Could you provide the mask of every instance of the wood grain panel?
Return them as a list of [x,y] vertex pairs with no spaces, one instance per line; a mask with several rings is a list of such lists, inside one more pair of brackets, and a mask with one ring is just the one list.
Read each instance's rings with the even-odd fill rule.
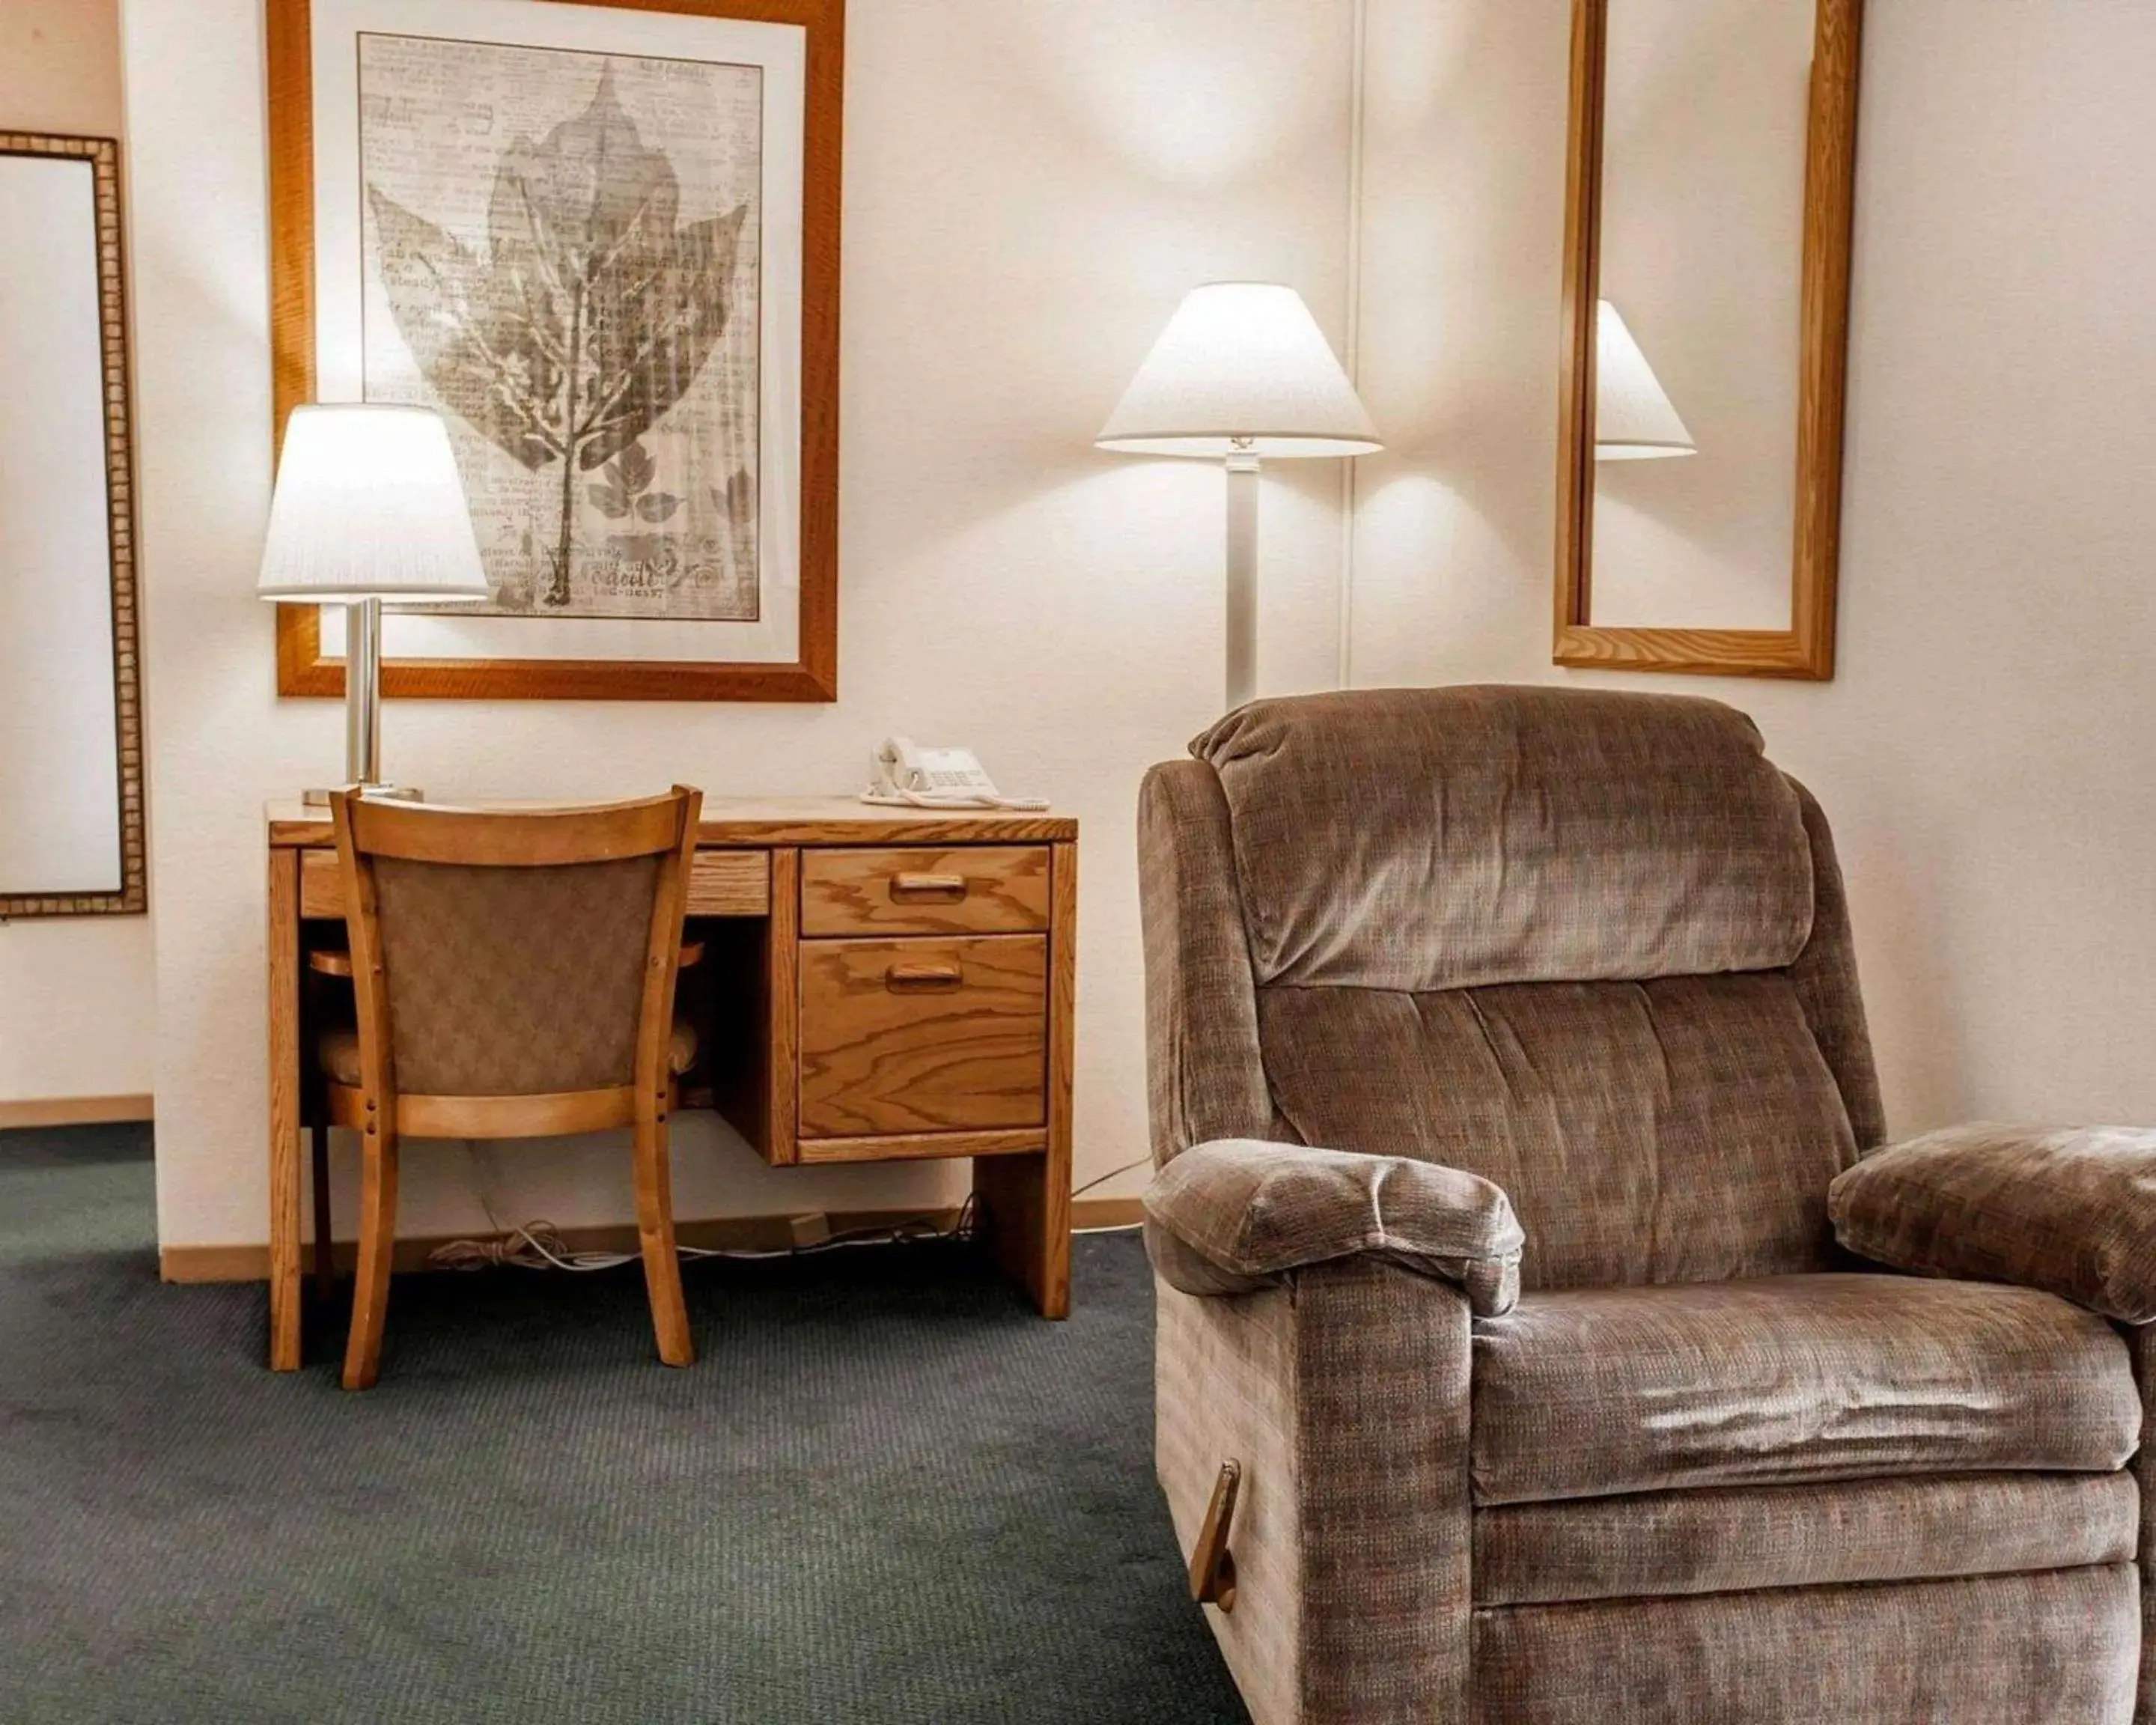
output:
[[1046,1133],[1040,1129],[1023,1128],[997,1131],[947,1132],[858,1137],[838,1137],[803,1140],[800,1146],[800,1160],[803,1164],[911,1159],[1005,1157],[1039,1154],[1046,1144]]
[[1077,896],[1076,845],[1058,844],[1053,855],[1047,1134],[1041,1154],[978,1163],[974,1181],[983,1206],[980,1226],[999,1266],[1029,1291],[1044,1317],[1066,1317],[1070,1301],[1070,1240],[1072,1202],[1072,1117]]
[[1045,1123],[1048,942],[1042,937],[1016,935],[953,939],[828,940],[800,946],[800,1132],[803,1138],[858,1137],[955,1129],[1038,1127]]
[[1047,846],[1009,847],[967,846],[957,848],[815,850],[803,855],[801,932],[807,937],[1044,932],[1049,927],[1050,852]]
[[797,1141],[799,1111],[800,978],[801,947],[798,933],[800,851],[792,848],[773,852],[771,909],[767,926],[762,1001],[766,1012],[761,1153],[774,1166],[798,1161]]
[[[1077,838],[1077,823],[1072,816],[1048,812],[1000,810],[932,810],[866,804],[848,797],[706,799],[699,828],[698,845],[707,848],[792,846],[942,846],[955,845],[1069,842]],[[270,801],[265,808],[270,845],[328,849],[333,842],[326,812],[286,798]],[[513,809],[536,805],[506,803],[484,806]]]
[[763,916],[771,905],[771,852],[762,850],[700,850],[695,854],[690,868],[686,914],[694,916]]
[[342,918],[346,912],[343,873],[334,852],[308,850],[299,858],[299,916],[308,918]]
[[294,1372],[301,1363],[300,1265],[300,1260],[301,1192],[299,1021],[300,870],[297,855],[274,850],[268,855],[268,1011],[270,1246],[270,1363],[272,1371]]

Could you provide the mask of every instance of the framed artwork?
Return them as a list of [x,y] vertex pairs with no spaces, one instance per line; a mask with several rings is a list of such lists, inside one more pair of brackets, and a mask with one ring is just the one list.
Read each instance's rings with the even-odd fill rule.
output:
[[[267,0],[275,408],[279,437],[291,407],[309,401],[386,400],[434,407],[448,422],[493,598],[479,606],[394,608],[384,619],[382,693],[413,697],[788,701],[835,700],[839,237],[844,0]],[[279,693],[332,697],[342,694],[341,632],[311,605],[278,607]]]

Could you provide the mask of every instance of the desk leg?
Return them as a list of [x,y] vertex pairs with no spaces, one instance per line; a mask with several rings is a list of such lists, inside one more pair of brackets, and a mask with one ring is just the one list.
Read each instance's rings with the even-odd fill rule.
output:
[[1043,1317],[1058,1319],[1068,1317],[1071,1190],[1077,845],[1060,842],[1052,847],[1051,881],[1049,1060],[1045,1102],[1048,1146],[1045,1154],[980,1159],[974,1163],[974,1180],[984,1207],[983,1227],[992,1250],[1004,1271],[1026,1288]]
[[1065,1318],[1069,1310],[1070,1183],[1068,1160],[1050,1153],[978,1159],[974,1164],[974,1183],[982,1203],[980,1225],[990,1250],[1002,1271],[1024,1287],[1043,1317]]
[[300,853],[280,846],[270,851],[268,889],[270,1283],[270,1366],[274,1371],[295,1371],[301,1363],[300,1238],[301,1194],[300,1025]]

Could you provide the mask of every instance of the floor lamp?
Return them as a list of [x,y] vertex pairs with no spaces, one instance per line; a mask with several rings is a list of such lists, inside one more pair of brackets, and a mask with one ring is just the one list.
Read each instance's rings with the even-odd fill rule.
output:
[[1190,290],[1153,347],[1096,440],[1096,447],[1117,452],[1223,459],[1226,469],[1226,706],[1230,711],[1252,698],[1255,668],[1259,468],[1261,459],[1359,456],[1381,449],[1375,427],[1303,300],[1293,289],[1273,284],[1235,282],[1205,285]]
[[[286,422],[258,585],[259,598],[282,603],[342,603],[346,619],[346,783],[375,795],[415,797],[418,793],[381,782],[379,721],[382,603],[386,599],[434,603],[477,602],[491,597],[444,419],[430,409],[384,403],[297,406]],[[327,802],[326,790],[309,790],[308,802]]]

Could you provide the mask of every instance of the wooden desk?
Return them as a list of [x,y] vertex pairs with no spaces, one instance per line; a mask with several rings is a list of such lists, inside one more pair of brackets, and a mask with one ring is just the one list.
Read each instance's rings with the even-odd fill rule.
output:
[[[684,1104],[715,1106],[773,1165],[971,1157],[986,1237],[998,1261],[1050,1318],[1067,1313],[1077,823],[1056,814],[927,811],[827,799],[706,801],[687,909],[706,957],[684,980],[698,989],[706,1053],[685,1082]],[[270,1366],[292,1370],[300,1363],[303,1060],[311,1061],[302,975],[307,947],[343,945],[343,885],[326,811],[282,802],[267,809],[269,951]]]

